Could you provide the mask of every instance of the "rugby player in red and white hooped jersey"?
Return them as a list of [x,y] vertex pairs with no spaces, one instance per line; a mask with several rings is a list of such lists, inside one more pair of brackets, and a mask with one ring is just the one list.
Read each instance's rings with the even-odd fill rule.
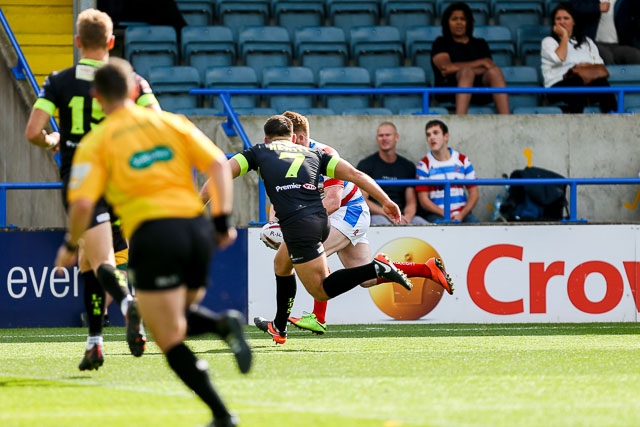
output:
[[[370,263],[371,252],[367,235],[370,225],[370,215],[368,206],[361,191],[354,183],[323,176],[323,204],[329,215],[331,227],[328,239],[323,243],[327,257],[337,252],[339,259],[345,268],[357,267]],[[314,300],[313,313],[303,313],[302,317],[289,317],[289,322],[298,327],[320,335],[326,332],[326,316],[327,302]],[[282,114],[292,121],[297,144],[320,149],[333,155],[338,155],[337,151],[331,147],[310,138],[308,119],[303,115],[289,111]],[[452,290],[443,273],[444,267],[434,274],[427,264],[405,263],[394,263],[395,266],[407,273],[408,277],[434,277],[448,291]],[[284,276],[293,268],[287,251],[278,251],[274,260],[274,268],[276,276]],[[366,288],[385,281],[385,279],[373,279],[360,285]],[[265,319],[259,317],[254,320],[257,327],[266,324]],[[293,300],[286,304],[277,304],[278,307],[293,307]],[[276,313],[276,318],[284,315]],[[283,290],[282,294],[291,295]],[[273,214],[271,220],[277,220]],[[437,268],[434,262],[432,268]]]

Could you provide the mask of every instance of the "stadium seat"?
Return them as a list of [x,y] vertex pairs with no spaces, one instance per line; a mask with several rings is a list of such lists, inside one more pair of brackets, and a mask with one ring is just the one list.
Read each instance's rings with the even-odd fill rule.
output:
[[409,108],[400,110],[399,114],[402,115],[449,115],[449,111],[443,107],[429,107],[429,112],[424,114],[422,108]]
[[478,38],[482,38],[486,40],[489,46],[493,60],[499,67],[505,67],[514,65],[515,49],[511,31],[506,26],[489,25],[491,26],[475,26],[474,31],[474,36]]
[[511,31],[515,40],[518,27],[525,25],[539,25],[543,24],[544,12],[544,5],[543,0],[492,0],[492,7],[494,20],[496,25],[500,25],[507,26]]
[[557,106],[535,106],[533,107],[517,107],[513,109],[512,113],[515,114],[564,114],[561,108]]
[[286,28],[274,26],[255,26],[244,29],[240,32],[238,40],[239,55],[244,65],[254,68],[259,79],[261,79],[262,69],[267,66],[287,66],[291,65],[292,59],[292,46],[288,30]]
[[[213,89],[228,88],[259,88],[259,81],[254,69],[246,66],[232,66],[230,67],[212,67],[206,70],[205,76],[204,87]],[[233,108],[254,108],[258,106],[258,95],[235,95],[231,97],[231,104]],[[221,112],[225,109],[218,95],[213,95],[209,101],[209,106]]]
[[295,55],[298,61],[299,65],[307,67],[312,69],[317,82],[318,76],[318,72],[321,68],[328,67],[340,67],[348,65],[349,50],[344,31],[340,27],[324,26],[318,26],[316,27],[307,27],[296,30],[294,37],[294,45]]
[[552,12],[555,7],[563,1],[564,0],[545,0],[545,15],[546,17],[550,17]]
[[178,64],[178,54],[177,35],[175,29],[170,26],[130,26],[125,29],[124,48],[125,58],[130,62],[138,74],[148,79],[150,68],[156,66],[172,66]]
[[176,4],[184,19],[188,25],[193,25],[204,26],[213,24],[213,3],[209,0],[176,0]]
[[473,106],[473,105],[469,107],[468,112],[469,115],[479,115],[492,114],[496,114],[496,110],[494,107],[488,106]]
[[356,108],[343,110],[342,115],[393,115],[393,113],[390,109],[374,107],[370,107],[368,108]]
[[635,114],[640,114],[640,106],[634,106],[636,107],[631,107],[626,109],[627,114],[628,113]]
[[427,75],[427,80],[431,85],[433,82],[433,73],[431,63],[431,51],[433,43],[437,37],[442,36],[442,30],[441,26],[417,26],[408,29],[405,36],[406,56],[411,59],[413,65],[418,66],[424,69]]
[[204,80],[206,68],[213,66],[231,66],[235,64],[236,56],[236,48],[232,30],[228,27],[222,26],[187,26],[182,28],[181,35],[181,45],[182,59],[185,64],[195,67],[200,72],[201,80]]
[[[262,87],[266,89],[286,88],[299,89],[316,87],[315,78],[311,69],[305,67],[293,66],[291,67],[264,67],[262,74]],[[290,109],[297,111],[299,109],[308,109],[314,107],[314,95],[272,95],[268,97],[268,103],[270,107],[280,111],[284,111]]]
[[169,66],[167,67],[151,67],[149,74],[149,83],[152,87],[155,95],[163,110],[175,112],[177,109],[194,108],[198,108],[198,97],[194,95],[189,94],[189,90],[193,88],[199,88],[201,84],[200,74],[194,67],[188,66]]
[[[606,67],[610,73],[609,82],[612,87],[625,86],[640,86],[640,65],[610,65]],[[625,109],[628,108],[640,106],[640,92],[630,92],[624,94],[624,105]]]
[[335,115],[336,113],[332,109],[328,108],[302,108],[302,109],[295,110],[300,114],[307,116],[312,115]]
[[173,112],[179,114],[190,117],[199,116],[215,116],[223,114],[218,110],[211,108],[186,108],[182,109],[178,109]]
[[404,46],[398,29],[391,26],[363,26],[351,29],[350,39],[351,57],[357,66],[366,68],[372,76],[377,68],[388,67],[393,67],[403,65],[404,61]]
[[270,14],[270,9],[271,5],[269,0],[217,0],[217,10],[218,24],[231,27],[236,41],[239,34],[245,27],[256,26],[264,26],[269,24]]
[[384,19],[385,25],[393,26],[399,29],[402,39],[404,39],[407,28],[417,26],[433,25],[435,15],[434,4],[428,1],[396,0],[381,0],[381,14]]
[[325,4],[329,22],[329,25],[339,27],[343,29],[348,37],[352,28],[363,26],[371,26],[379,24],[380,16],[378,4],[378,0],[326,0]]
[[235,113],[240,116],[244,115],[245,116],[265,116],[269,117],[278,114],[278,111],[273,108],[267,107],[249,107],[245,108],[234,108]]
[[[465,2],[471,9],[474,19],[474,25],[489,25],[490,23],[491,9],[490,0],[466,0]],[[437,0],[436,7],[437,16],[442,17],[443,12],[450,4],[458,2],[458,0]]]
[[308,27],[323,26],[325,22],[325,10],[323,1],[305,0],[291,0],[281,1],[283,0],[273,3],[273,14],[276,25],[286,28],[289,32],[292,40],[294,39],[295,31],[301,28]]
[[550,34],[550,28],[546,25],[525,25],[517,28],[516,33],[516,40],[517,52],[521,65],[535,67],[541,79],[541,43],[542,39]]
[[[502,69],[507,87],[513,86],[520,87],[542,87],[539,79],[537,70],[532,67],[524,66],[510,66],[508,67],[502,67]],[[509,104],[511,109],[519,107],[534,107],[540,105],[540,98],[539,94],[509,94]]]
[[[381,68],[377,69],[374,75],[374,87],[379,88],[426,87],[427,86],[426,75],[423,69],[419,67],[392,67],[390,68]],[[423,101],[423,94],[385,94],[380,96],[380,105],[391,110],[395,114],[399,114],[400,110],[411,108],[422,109]]]
[[[357,67],[330,67],[319,70],[318,85],[321,88],[372,88],[370,73],[365,68]],[[341,114],[344,110],[354,108],[368,108],[370,105],[370,95],[327,95],[325,103],[327,108],[332,109],[337,114]]]

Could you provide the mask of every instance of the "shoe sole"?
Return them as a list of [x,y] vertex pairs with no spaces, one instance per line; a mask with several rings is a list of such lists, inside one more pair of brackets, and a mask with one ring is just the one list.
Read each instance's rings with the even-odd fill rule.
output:
[[435,264],[438,269],[441,273],[442,277],[439,278],[438,282],[451,296],[454,292],[454,285],[450,275],[446,272],[443,261],[439,258],[435,258]]
[[373,259],[379,263],[387,266],[390,270],[383,272],[382,276],[378,276],[399,284],[409,291],[412,290],[413,286],[412,282],[410,281],[405,273],[397,269],[385,254],[379,254]]
[[132,301],[129,306],[126,318],[126,338],[131,354],[135,357],[141,357],[146,349],[146,337],[144,334],[140,333],[142,321],[137,309],[137,305]]
[[225,339],[236,359],[240,371],[244,374],[249,371],[252,363],[252,352],[244,336],[243,321],[242,315],[238,312],[232,311],[227,314],[227,323],[229,330],[229,332]]
[[[287,338],[280,335],[278,335],[279,339],[276,339],[276,336],[269,331],[268,326],[270,322],[265,319],[261,317],[255,317],[254,319],[254,323],[257,328],[262,331],[270,335],[275,343],[278,344],[283,344],[285,343]],[[264,324],[264,329],[263,327]]]
[[311,332],[315,335],[324,335],[326,331],[326,329],[322,330],[316,330],[302,326],[301,326],[297,324],[289,318],[288,322],[297,328],[302,330]]

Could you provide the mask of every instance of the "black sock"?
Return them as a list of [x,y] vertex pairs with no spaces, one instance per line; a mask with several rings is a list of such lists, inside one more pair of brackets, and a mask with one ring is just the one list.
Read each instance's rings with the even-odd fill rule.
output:
[[364,282],[377,277],[377,275],[374,263],[370,263],[363,266],[338,270],[329,275],[323,282],[323,287],[329,298],[333,298],[346,292],[354,288]]
[[287,276],[280,276],[276,275],[276,283],[277,287],[276,292],[276,298],[277,308],[276,315],[274,319],[274,324],[280,332],[286,332],[288,318],[291,312],[295,298],[297,289],[297,285],[295,275]]
[[214,418],[225,418],[231,416],[221,398],[216,391],[207,372],[207,368],[201,368],[206,363],[200,363],[196,357],[192,352],[184,343],[180,343],[167,351],[165,355],[168,363],[171,368],[184,383],[191,389],[209,406],[212,411]]
[[93,271],[90,271],[81,273],[84,281],[84,296],[83,294],[85,308],[89,330],[89,335],[101,335],[103,328],[103,319],[105,304],[105,292],[98,280]]
[[108,264],[101,264],[97,271],[97,277],[104,290],[106,290],[114,299],[119,306],[125,298],[130,294],[126,279],[123,273],[119,271],[114,267]]
[[204,307],[199,305],[192,305],[186,310],[187,328],[187,336],[194,336],[209,333],[216,333],[222,336],[226,335],[226,331],[222,324],[221,320],[225,317]]

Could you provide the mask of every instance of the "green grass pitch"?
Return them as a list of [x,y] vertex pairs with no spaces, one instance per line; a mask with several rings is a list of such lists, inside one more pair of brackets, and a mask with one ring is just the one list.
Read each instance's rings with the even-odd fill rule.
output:
[[[639,323],[444,325],[392,324],[330,326],[327,335],[320,337],[291,328],[287,344],[276,347],[267,335],[248,325],[247,334],[254,351],[254,365],[249,375],[241,375],[224,343],[211,337],[188,341],[188,345],[209,364],[211,377],[231,409],[240,415],[242,427],[321,427],[516,426],[640,426],[640,327]],[[105,328],[106,360],[100,371],[81,372],[76,368],[84,349],[85,329],[0,329],[0,427],[146,426],[158,427],[201,426],[210,423],[209,410],[172,374],[155,344],[150,343],[143,358],[132,358],[124,341],[124,327]]]

